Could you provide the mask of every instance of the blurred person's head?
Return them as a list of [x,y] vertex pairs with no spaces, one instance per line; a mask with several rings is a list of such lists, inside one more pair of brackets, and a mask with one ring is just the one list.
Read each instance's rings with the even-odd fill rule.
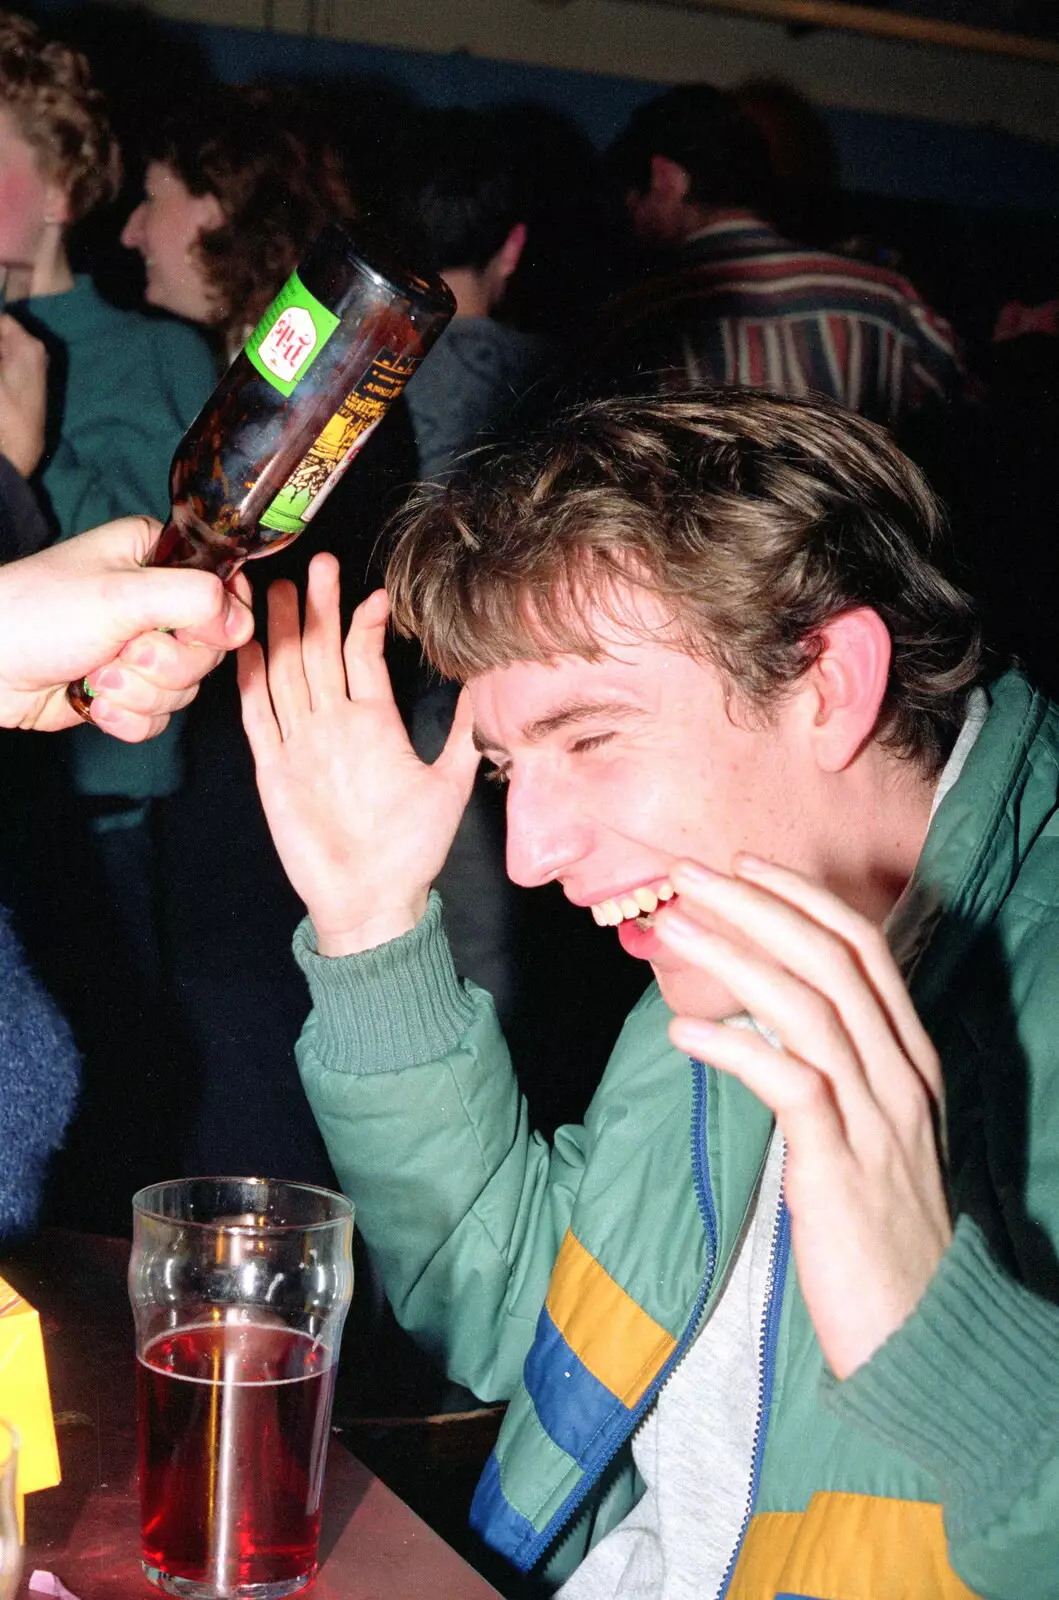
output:
[[327,221],[349,220],[355,211],[338,156],[326,142],[312,139],[309,121],[293,94],[261,86],[234,88],[194,104],[186,104],[159,120],[148,145],[143,200],[126,223],[121,240],[145,259],[147,302],[223,332],[230,347],[240,345]]
[[838,157],[828,124],[819,109],[793,85],[779,79],[749,78],[730,91],[739,110],[755,125],[766,147],[775,187],[775,198],[769,220],[797,239],[828,246],[843,230]]
[[983,674],[979,625],[969,600],[943,575],[944,518],[927,482],[883,430],[833,405],[732,390],[678,399],[597,401],[551,422],[535,439],[482,455],[440,493],[424,494],[405,512],[386,578],[395,624],[419,639],[428,660],[443,676],[468,684],[477,744],[507,786],[508,872],[525,887],[558,880],[569,899],[615,927],[626,952],[650,962],[671,1007],[724,1017],[732,999],[658,942],[649,914],[676,861],[690,856],[723,873],[742,849],[802,871],[878,921],[887,913],[913,867],[937,777],[964,720],[967,691]]
[[114,197],[120,177],[120,162],[101,95],[93,87],[87,58],[63,43],[46,41],[33,23],[12,13],[0,13],[0,268],[6,269],[8,297],[61,292],[73,285],[66,250],[66,231],[98,205]]
[[488,315],[496,308],[520,259],[526,240],[525,203],[520,178],[521,164],[499,118],[462,107],[424,113],[406,147],[398,189],[392,205],[392,221],[422,267],[439,272],[457,297],[457,316]]
[[721,214],[744,211],[759,212],[770,204],[772,179],[767,148],[758,128],[741,112],[732,95],[703,83],[673,88],[637,110],[608,153],[612,175],[621,192],[636,238],[647,248],[674,249]]
[[749,78],[730,91],[732,99],[740,112],[754,123],[766,145],[772,172],[779,182],[819,189],[829,189],[838,182],[838,160],[828,125],[818,108],[794,86],[780,79]]

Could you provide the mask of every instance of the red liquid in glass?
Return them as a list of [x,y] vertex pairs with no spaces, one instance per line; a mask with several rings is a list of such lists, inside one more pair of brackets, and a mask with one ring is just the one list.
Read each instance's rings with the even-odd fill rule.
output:
[[306,1336],[277,1325],[234,1320],[169,1332],[151,1341],[138,1362],[140,1476],[144,1563],[172,1576],[212,1584],[221,1592],[236,1592],[246,1585],[284,1583],[312,1573],[316,1565],[322,1483],[335,1369],[327,1352]]

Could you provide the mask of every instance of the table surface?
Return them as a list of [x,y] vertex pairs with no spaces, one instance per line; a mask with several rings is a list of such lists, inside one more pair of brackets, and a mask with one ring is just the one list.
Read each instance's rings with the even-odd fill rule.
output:
[[[144,1580],[139,1561],[139,1508],[136,1474],[135,1367],[132,1321],[126,1295],[127,1242],[51,1229],[27,1247],[3,1256],[0,1272],[40,1311],[63,1476],[62,1484],[27,1497],[25,1575],[17,1596],[29,1600],[28,1577],[36,1567],[54,1572],[79,1600],[124,1600],[157,1594]],[[340,1443],[331,1440],[325,1484],[320,1569],[308,1600],[495,1600],[497,1592]]]

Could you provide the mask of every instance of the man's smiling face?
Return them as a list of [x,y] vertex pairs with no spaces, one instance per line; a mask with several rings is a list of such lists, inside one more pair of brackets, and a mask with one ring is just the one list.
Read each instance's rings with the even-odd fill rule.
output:
[[524,887],[559,880],[568,898],[604,923],[614,923],[625,951],[650,962],[670,1007],[721,1018],[734,1008],[723,987],[664,948],[651,926],[651,916],[664,916],[672,864],[686,856],[725,872],[741,848],[811,872],[813,829],[807,811],[814,765],[800,727],[799,693],[781,702],[767,723],[726,701],[726,684],[716,669],[665,642],[665,618],[651,595],[629,588],[624,612],[638,621],[622,627],[601,613],[593,622],[605,652],[596,662],[565,654],[545,662],[521,661],[470,680],[477,744],[508,784],[508,872]]

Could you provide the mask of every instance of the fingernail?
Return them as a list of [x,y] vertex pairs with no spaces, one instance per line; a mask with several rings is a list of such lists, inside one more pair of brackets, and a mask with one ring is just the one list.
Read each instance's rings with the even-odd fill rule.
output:
[[133,645],[125,654],[129,662],[136,667],[147,669],[152,667],[156,664],[157,654],[154,646],[146,643]]
[[770,864],[762,858],[747,852],[741,851],[736,854],[734,864],[737,870],[742,874],[753,875],[767,870]]
[[119,721],[122,713],[105,698],[94,698],[92,708],[92,721],[101,726],[105,726],[109,722]]
[[699,863],[688,861],[682,861],[676,866],[671,874],[671,878],[676,882],[682,881],[692,887],[707,888],[717,883],[722,875],[710,869]]
[[94,680],[92,690],[95,695],[110,690],[119,690],[123,688],[126,681],[125,676],[121,670],[115,667],[109,667],[93,675]]
[[226,636],[233,640],[244,642],[248,617],[248,609],[240,601],[236,600],[229,604],[225,620],[224,629]]

